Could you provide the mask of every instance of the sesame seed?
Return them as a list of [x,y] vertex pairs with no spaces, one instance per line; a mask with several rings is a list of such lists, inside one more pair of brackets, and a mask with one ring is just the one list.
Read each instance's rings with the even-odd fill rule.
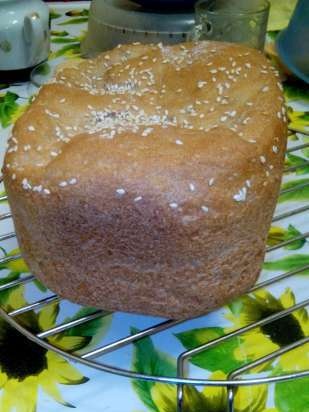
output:
[[54,151],[51,151],[50,154],[51,156],[56,157],[58,156],[58,153]]
[[246,180],[246,184],[249,189],[251,186],[251,181],[250,180]]
[[134,202],[138,202],[142,200],[142,196],[139,196],[135,198],[134,201]]
[[117,194],[122,196],[123,195],[127,192],[122,188],[120,188],[116,190],[116,192]]
[[281,120],[282,116],[281,112],[277,112],[277,116],[279,120],[280,118]]
[[45,194],[49,195],[51,193],[50,190],[49,190],[45,188],[43,191]]
[[230,111],[229,114],[228,112],[229,116],[234,117],[236,114],[236,110],[232,110],[234,111]]
[[16,179],[16,175],[14,172],[11,177],[13,181],[14,180]]
[[147,137],[154,129],[150,127],[148,128],[147,128],[142,132],[142,136],[145,137]]
[[205,81],[204,81],[201,80],[197,82],[197,86],[200,90],[201,89],[208,83]]
[[65,187],[69,184],[65,181],[63,181],[59,183],[59,186],[61,187]]
[[210,210],[209,209],[207,206],[203,205],[204,206],[201,206],[202,211],[206,213]]
[[30,125],[28,127],[28,131],[32,132],[36,130],[35,129],[34,126]]
[[189,186],[191,192],[194,192],[195,190],[195,185],[192,183],[190,183]]
[[68,183],[72,185],[76,184],[77,183],[77,179],[75,178],[73,178],[69,180]]
[[58,118],[61,116],[57,113],[54,113],[50,111],[47,109],[45,109],[45,113],[51,117],[54,118]]
[[183,145],[183,142],[180,140],[178,139],[174,142],[178,145]]
[[24,178],[22,181],[22,186],[24,190],[28,190],[32,188],[32,187],[27,178]]
[[247,193],[247,189],[248,188],[244,187],[240,189],[238,193],[233,196],[233,199],[238,202],[241,202],[246,200]]
[[253,66],[249,63],[245,63],[245,67],[247,68],[251,68]]
[[211,68],[210,73],[215,74],[217,73],[217,70],[216,69],[212,69]]
[[261,90],[262,92],[266,92],[269,91],[269,87],[268,86],[264,86]]
[[220,119],[221,122],[225,122],[227,120],[227,116],[221,116]]
[[266,163],[266,159],[265,156],[261,155],[263,156],[260,156],[260,160],[262,164],[265,164]]
[[64,103],[67,101],[65,100],[67,99],[63,98],[59,100],[59,103]]
[[248,142],[251,143],[256,143],[256,140],[254,139],[248,139]]
[[277,146],[273,145],[272,148],[273,153],[277,154],[279,150]]
[[216,80],[216,77],[212,77],[212,81],[215,82],[216,82],[217,78]]
[[212,186],[214,182],[214,178],[210,178],[212,179],[209,179],[208,184],[210,186]]
[[174,202],[173,202],[169,204],[170,208],[175,209],[178,207],[178,204]]
[[250,107],[251,106],[253,106],[253,103],[251,102],[246,102],[246,105]]

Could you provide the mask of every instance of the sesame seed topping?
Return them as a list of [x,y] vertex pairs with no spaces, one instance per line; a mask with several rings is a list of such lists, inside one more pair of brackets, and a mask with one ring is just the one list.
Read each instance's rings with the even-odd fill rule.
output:
[[264,86],[261,90],[262,92],[266,92],[269,91],[269,87],[268,86]]
[[32,132],[35,131],[35,127],[31,125],[28,126],[28,131]]
[[59,183],[59,186],[61,187],[65,187],[69,184],[65,181],[63,181]]
[[173,202],[169,204],[170,208],[175,209],[178,207],[178,204],[174,202]]
[[210,178],[208,182],[208,185],[211,186],[212,186],[214,182],[214,178]]
[[154,129],[150,127],[146,128],[142,133],[142,136],[145,137],[147,137],[150,133],[151,135],[151,133]]
[[127,192],[122,188],[120,188],[116,190],[116,192],[117,194],[122,196],[123,195]]
[[189,186],[191,192],[194,192],[195,190],[195,185],[192,183],[190,183]]
[[251,186],[251,181],[250,180],[246,180],[246,184],[249,189]]
[[14,172],[11,177],[13,181],[14,180],[16,179],[16,175]]
[[220,119],[221,122],[225,122],[226,121],[228,117],[226,116],[221,116]]
[[247,193],[247,189],[248,188],[244,187],[240,189],[238,193],[233,196],[233,199],[238,202],[241,202],[246,200]]
[[273,153],[277,154],[279,150],[277,146],[273,145],[272,148]]
[[43,192],[48,195],[51,193],[50,190],[45,188],[44,190],[43,188]]
[[134,202],[138,202],[142,200],[142,196],[139,196],[135,198],[134,201]]
[[24,190],[28,190],[32,188],[32,187],[27,178],[24,178],[22,181],[22,186]]
[[183,145],[183,142],[180,140],[178,139],[174,142],[178,145]]
[[209,209],[207,206],[203,205],[204,206],[201,206],[202,211],[206,213],[210,210]]
[[45,113],[49,116],[53,118],[58,118],[61,116],[57,113],[54,113],[50,111],[47,109],[45,109]]
[[278,119],[281,119],[282,117],[282,115],[280,111],[276,113],[278,114],[277,115]]
[[265,164],[266,163],[266,159],[265,156],[261,155],[263,156],[260,156],[260,160],[262,164]]
[[204,81],[201,80],[197,82],[197,86],[200,90],[201,89],[208,83],[205,81]]
[[73,185],[77,183],[77,179],[75,178],[70,179],[68,182],[70,185]]
[[210,72],[212,74],[216,74],[217,72],[217,70],[215,69],[211,69]]

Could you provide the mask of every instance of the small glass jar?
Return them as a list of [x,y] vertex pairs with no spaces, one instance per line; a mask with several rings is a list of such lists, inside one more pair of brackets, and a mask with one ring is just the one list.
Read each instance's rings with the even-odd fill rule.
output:
[[189,37],[190,40],[211,40],[231,42],[244,44],[254,48],[262,50],[264,47],[270,4],[267,0],[199,0],[195,6],[196,20],[196,25]]

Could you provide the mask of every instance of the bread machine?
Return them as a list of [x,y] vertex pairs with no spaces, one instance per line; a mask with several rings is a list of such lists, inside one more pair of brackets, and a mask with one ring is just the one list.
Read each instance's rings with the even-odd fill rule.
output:
[[159,42],[171,44],[184,41],[194,25],[194,6],[195,0],[157,0],[153,1],[149,0],[93,0],[90,9],[88,32],[85,39],[82,43],[82,51],[84,55],[89,56],[96,54],[98,52],[111,49],[119,44],[123,44],[136,42],[147,43],[157,43]]

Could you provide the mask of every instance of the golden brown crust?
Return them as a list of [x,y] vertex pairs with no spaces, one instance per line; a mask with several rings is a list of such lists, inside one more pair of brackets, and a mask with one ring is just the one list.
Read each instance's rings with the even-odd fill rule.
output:
[[265,240],[279,189],[286,141],[286,128],[281,87],[271,66],[260,52],[237,45],[209,42],[168,47],[132,45],[120,47],[93,60],[80,63],[75,67],[62,68],[53,83],[43,87],[35,101],[15,126],[3,168],[5,182],[21,248],[27,262],[34,273],[59,294],[82,303],[113,310],[133,311],[177,318],[201,314],[244,292],[255,282],[263,259]]

